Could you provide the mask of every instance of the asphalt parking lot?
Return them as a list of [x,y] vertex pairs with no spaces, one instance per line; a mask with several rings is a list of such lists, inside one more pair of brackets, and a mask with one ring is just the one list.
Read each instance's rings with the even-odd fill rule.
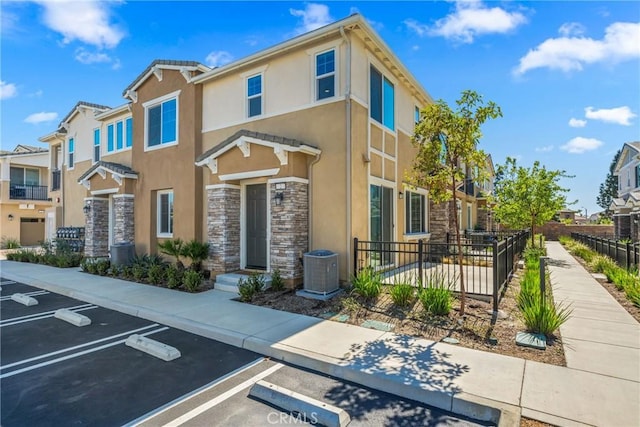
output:
[[[265,358],[261,355],[140,318],[130,316],[23,284],[2,279],[0,297],[0,402],[2,426],[88,425],[105,426],[128,425],[184,425],[249,426],[314,424],[314,413],[289,412],[249,396],[249,391],[256,381],[264,380],[345,410],[351,418],[350,426],[479,425],[486,425],[411,401]],[[179,349],[181,357],[168,362],[123,344],[131,334],[139,334]],[[54,311],[64,307],[89,317],[91,325],[77,327],[54,317]],[[39,300],[37,305],[25,306],[10,299],[13,293],[28,294]]]

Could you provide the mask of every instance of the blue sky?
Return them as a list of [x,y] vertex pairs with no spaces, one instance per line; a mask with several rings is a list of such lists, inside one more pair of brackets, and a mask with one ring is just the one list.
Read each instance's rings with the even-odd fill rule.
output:
[[529,165],[538,160],[549,169],[563,169],[576,177],[564,182],[577,209],[599,210],[595,200],[615,152],[626,142],[640,141],[640,3],[631,1],[495,2],[204,2],[112,1],[108,2],[20,1],[1,1],[1,149],[11,149],[17,144],[39,145],[37,138],[51,132],[78,100],[113,106],[123,105],[122,91],[154,58],[196,60],[210,66],[218,66],[360,11],[434,99],[443,99],[452,105],[464,89],[474,90],[501,106],[504,116],[484,125],[480,147],[492,154],[495,164],[503,164],[507,156],[517,157],[519,164]]

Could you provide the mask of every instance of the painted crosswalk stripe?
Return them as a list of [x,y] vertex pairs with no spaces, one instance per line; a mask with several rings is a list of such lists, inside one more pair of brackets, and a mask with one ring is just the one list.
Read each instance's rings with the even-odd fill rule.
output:
[[156,323],[140,328],[128,331],[86,343],[63,349],[27,359],[6,365],[0,366],[0,370],[4,370],[16,366],[44,359],[79,349],[115,339],[152,328],[160,326],[159,324]]
[[[2,379],[37,369],[57,363],[78,357],[95,352],[124,343],[127,339],[122,339],[117,341],[100,346],[75,353],[55,359],[37,364],[13,371],[0,375],[0,379]],[[158,329],[141,334],[139,335],[146,336],[161,332],[169,329],[169,327],[163,327]]]
[[[14,325],[33,321],[41,320],[54,317],[55,312],[46,315],[42,315],[38,317],[32,317],[32,318],[15,321],[8,323],[4,323],[0,324],[0,328]],[[94,309],[99,308],[98,306],[92,305],[87,307],[81,308],[75,310],[73,311],[77,312]]]

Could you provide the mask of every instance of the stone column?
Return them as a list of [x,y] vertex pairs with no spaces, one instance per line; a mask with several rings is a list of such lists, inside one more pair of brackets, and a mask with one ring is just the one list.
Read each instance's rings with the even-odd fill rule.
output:
[[623,215],[619,216],[619,233],[618,237],[621,238],[627,238],[631,237],[631,215],[629,214],[625,214],[627,215]]
[[90,257],[107,257],[109,254],[108,250],[109,228],[109,202],[107,198],[90,197],[85,199],[85,206],[89,206],[89,210],[85,215],[85,256]]
[[[271,270],[279,269],[283,278],[291,285],[296,285],[302,282],[303,276],[303,266],[300,260],[302,254],[308,251],[308,221],[309,217],[308,206],[308,184],[306,180],[269,183],[269,193],[271,209],[271,230],[270,253],[270,264]],[[283,196],[279,205],[277,196],[280,192]]]
[[235,185],[221,184],[207,186],[207,223],[208,241],[210,245],[209,256],[207,263],[210,270],[217,273],[233,271],[240,269],[240,218],[241,202],[240,187]]
[[455,225],[453,215],[451,208],[453,201],[438,203],[436,203],[431,200],[429,202],[429,230],[431,234],[429,241],[435,243],[446,243],[447,233],[455,231]]
[[130,194],[113,195],[114,221],[114,243],[134,243],[135,233],[134,210],[134,196]]

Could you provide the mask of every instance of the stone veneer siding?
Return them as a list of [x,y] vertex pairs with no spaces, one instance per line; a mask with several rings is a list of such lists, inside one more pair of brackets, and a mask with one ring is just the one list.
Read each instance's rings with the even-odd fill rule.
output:
[[114,227],[114,243],[134,243],[135,235],[134,208],[134,199],[132,195],[113,195],[114,213],[114,218],[115,222]]
[[431,234],[430,242],[437,243],[446,243],[447,239],[447,233],[455,229],[454,218],[452,217],[450,207],[453,201],[438,203],[436,203],[430,200],[429,213],[429,230]]
[[84,203],[90,207],[89,212],[85,214],[85,256],[90,257],[107,257],[109,254],[108,250],[109,228],[109,202],[107,198],[87,198]]
[[233,271],[240,269],[240,217],[241,201],[240,188],[225,186],[223,187],[207,188],[207,225],[208,241],[210,245],[208,264],[211,271],[218,273]]
[[[299,283],[303,277],[303,266],[300,260],[302,254],[308,251],[308,184],[292,181],[278,184],[270,184],[271,223],[270,266],[271,270],[279,269],[283,279]],[[280,205],[276,205],[276,195],[279,191],[283,193],[283,199]],[[276,186],[285,186],[285,189],[276,189]]]
[[622,214],[620,215],[616,215],[613,217],[614,221],[615,234],[617,238],[626,238],[631,237],[631,214]]

